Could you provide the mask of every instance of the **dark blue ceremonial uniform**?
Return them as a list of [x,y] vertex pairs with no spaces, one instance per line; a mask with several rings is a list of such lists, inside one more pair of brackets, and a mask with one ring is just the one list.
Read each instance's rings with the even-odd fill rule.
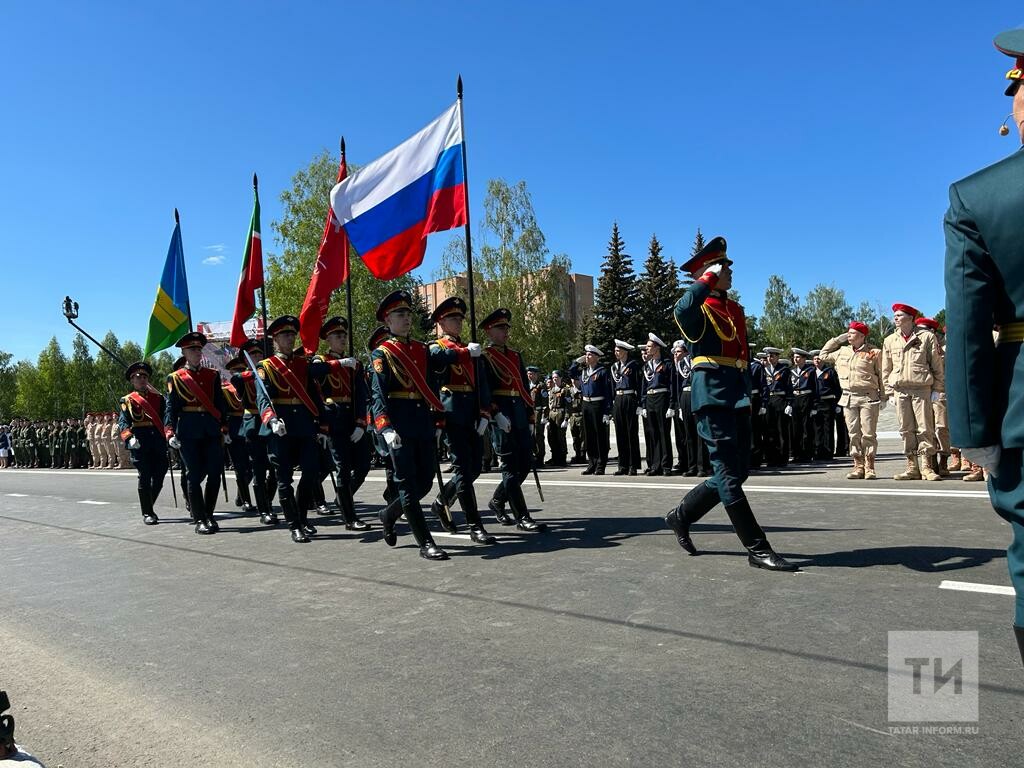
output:
[[604,474],[610,447],[609,428],[604,418],[611,415],[614,395],[611,374],[606,366],[599,362],[594,369],[585,367],[580,370],[581,392],[582,390],[584,429],[588,467],[582,474]]
[[825,460],[833,458],[836,454],[836,428],[838,400],[842,394],[842,390],[837,371],[831,366],[823,365],[822,370],[816,370],[817,385],[817,412],[814,418],[814,432],[815,458]]
[[788,465],[791,441],[790,417],[785,414],[786,407],[793,407],[794,399],[789,361],[780,359],[772,371],[765,367],[767,390],[764,444],[766,464],[770,467],[780,467]]
[[816,369],[812,362],[806,362],[798,369],[791,369],[794,400],[794,405],[792,421],[792,451],[794,460],[805,462],[812,460],[814,452],[814,430],[812,413],[817,410],[818,396]]
[[276,475],[269,459],[269,439],[260,434],[259,408],[257,402],[257,389],[253,372],[248,370],[233,375],[231,381],[236,391],[240,394],[243,408],[243,415],[239,430],[239,435],[247,452],[255,504],[264,524],[275,524],[277,519],[272,507],[272,500],[276,492]]
[[618,461],[618,468],[615,474],[636,474],[641,468],[641,458],[639,444],[639,422],[637,412],[640,400],[641,378],[640,372],[641,364],[638,360],[629,359],[624,362],[617,361],[612,364],[610,371],[614,387],[613,418],[615,426]]
[[241,396],[241,392],[232,382],[224,382],[222,386],[224,397],[228,407],[228,434],[232,440],[227,446],[235,476],[238,500],[247,512],[251,506],[252,502],[249,492],[249,484],[252,479],[252,466],[245,440],[241,433],[244,416],[244,404]]
[[[164,418],[165,434],[177,437],[181,445],[179,451],[187,473],[187,485],[192,516],[198,524],[204,521],[214,528],[213,517],[224,463],[222,435],[227,432],[227,405],[220,384],[220,374],[214,369],[202,367],[195,370],[186,367],[168,374],[167,381],[166,410]],[[183,376],[185,371],[196,380],[218,413],[214,414],[207,410],[184,382]],[[202,484],[206,480],[205,492]]]
[[649,360],[643,364],[641,386],[641,408],[647,412],[650,445],[648,475],[656,475],[671,474],[673,465],[671,434],[671,421],[667,414],[668,409],[676,410],[675,391],[673,382],[674,362],[662,357],[655,360]]
[[765,459],[765,426],[766,414],[761,413],[762,409],[767,409],[768,393],[768,381],[764,365],[756,358],[750,359],[751,396],[752,447],[751,468],[759,468]]
[[677,411],[675,420],[676,438],[676,445],[678,456],[677,465],[681,473],[687,476],[710,476],[710,460],[706,446],[697,432],[696,419],[692,409],[692,363],[691,358],[688,353],[681,361],[673,361],[672,387],[674,391]]
[[[139,444],[138,448],[128,448],[132,463],[138,473],[138,492],[143,515],[152,514],[155,518],[154,505],[159,495],[168,469],[168,449],[162,422],[154,423],[144,409],[129,394],[120,399],[118,426],[120,437],[127,447],[131,438],[135,437]],[[156,392],[149,391],[142,395],[159,417],[163,418],[166,406],[164,398]]]

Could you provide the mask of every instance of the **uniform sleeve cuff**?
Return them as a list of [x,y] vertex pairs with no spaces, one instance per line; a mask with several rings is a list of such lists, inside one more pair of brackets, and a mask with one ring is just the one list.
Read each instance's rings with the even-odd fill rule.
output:
[[264,424],[268,424],[270,420],[274,418],[274,411],[268,407],[261,412],[261,422]]
[[719,279],[719,277],[713,273],[706,273],[700,277],[697,281],[704,284],[713,289],[717,283]]
[[374,419],[374,426],[376,430],[381,431],[391,426],[390,422],[386,414],[382,414]]
[[126,429],[121,431],[120,435],[122,440],[128,441],[133,435],[131,429]]

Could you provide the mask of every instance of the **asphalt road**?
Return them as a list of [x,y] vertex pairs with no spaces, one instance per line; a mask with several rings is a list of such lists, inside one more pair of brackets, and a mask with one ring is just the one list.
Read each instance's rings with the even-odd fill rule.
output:
[[[319,519],[320,535],[303,547],[222,505],[219,535],[197,537],[164,488],[158,527],[142,526],[131,472],[0,470],[0,685],[10,693],[20,741],[50,766],[438,766],[807,765],[992,766],[1018,763],[1024,676],[1011,631],[1012,597],[939,588],[944,580],[1006,588],[1007,526],[990,510],[982,484],[849,482],[839,465],[756,475],[747,483],[752,505],[776,549],[805,567],[796,575],[750,569],[720,507],[693,530],[701,557],[686,557],[661,519],[693,482],[692,478],[582,478],[577,470],[542,472],[547,502],[541,507],[535,489],[525,492],[537,518],[553,525],[548,534],[520,534],[491,523],[500,545],[480,548],[463,537],[436,536],[453,558],[440,564],[421,560],[405,528],[395,550],[382,544],[379,524],[366,534],[346,532],[336,517]],[[979,719],[957,733],[897,733],[886,712],[889,630],[974,630],[980,641]],[[378,507],[383,477],[375,471],[357,498],[367,519]],[[498,475],[490,474],[477,487],[483,506]],[[893,456],[880,463],[881,475],[891,475],[902,462]]]

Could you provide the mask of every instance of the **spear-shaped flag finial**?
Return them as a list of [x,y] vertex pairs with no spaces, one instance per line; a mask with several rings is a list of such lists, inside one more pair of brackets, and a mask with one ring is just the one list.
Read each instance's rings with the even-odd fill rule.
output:
[[254,189],[258,189],[258,180],[257,175],[254,171],[253,178],[253,185]]
[[174,216],[176,224],[180,224],[180,218],[178,209],[175,206],[174,211]]
[[344,159],[346,154],[346,150],[345,139],[343,135],[340,140],[340,150],[341,158]]
[[457,80],[457,98],[462,100],[463,94],[463,82],[460,73]]

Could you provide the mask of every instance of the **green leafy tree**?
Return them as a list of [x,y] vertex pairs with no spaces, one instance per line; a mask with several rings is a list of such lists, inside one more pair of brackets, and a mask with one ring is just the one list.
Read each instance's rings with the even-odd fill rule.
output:
[[946,326],[946,311],[944,307],[934,314],[933,318],[939,325],[940,329]]
[[[87,410],[93,411],[112,411],[120,398],[126,390],[126,384],[123,367],[104,352],[100,351],[96,357],[94,365],[96,388],[93,395],[94,399]],[[134,347],[138,356],[133,359],[129,359],[116,335],[112,331],[108,331],[101,341],[106,348],[129,364],[135,360],[141,359],[141,350],[136,343]]]
[[[267,264],[266,298],[270,317],[283,314],[298,314],[302,307],[317,257],[329,202],[329,194],[337,179],[338,159],[324,150],[306,166],[294,174],[291,187],[279,195],[283,208],[282,219],[271,224],[281,248],[280,254],[270,255]],[[416,290],[417,280],[408,274],[390,281],[378,281],[368,270],[354,251],[350,250],[350,264],[353,312],[353,340],[357,353],[365,348],[365,341],[378,324],[375,315],[378,303],[387,294],[397,289]],[[328,315],[346,315],[345,291],[343,286],[331,298]],[[350,174],[355,166],[349,165]]]
[[761,326],[769,344],[786,350],[790,347],[802,343],[799,339],[802,333],[802,327],[798,319],[800,312],[800,300],[780,275],[770,275],[767,290],[766,288],[763,313],[760,319]]
[[643,320],[637,316],[640,300],[639,289],[631,257],[627,252],[616,221],[608,244],[608,254],[603,262],[596,292],[593,313],[593,334],[589,341],[610,356],[615,337],[633,343],[646,343],[647,331],[643,329]]
[[652,235],[649,245],[648,255],[637,283],[639,298],[637,317],[637,324],[639,328],[639,340],[644,341],[647,333],[653,332],[669,345],[680,334],[673,317],[673,308],[679,297],[680,285],[675,264],[661,255],[663,249],[656,235]]
[[[565,310],[568,300],[570,260],[563,254],[549,255],[544,235],[537,222],[530,195],[524,181],[512,185],[498,178],[488,181],[483,220],[474,233],[474,288],[477,322],[498,307],[509,308],[513,313],[511,345],[521,351],[528,363],[550,369],[563,364],[570,349],[570,330]],[[447,292],[464,295],[467,271],[464,240],[456,235],[442,254],[441,271],[449,277]]]
[[38,370],[33,363],[25,360],[18,362],[14,369],[17,381],[17,388],[14,407],[14,415],[33,420],[42,418],[46,408],[47,396],[40,386]]
[[73,392],[75,405],[72,416],[82,417],[96,397],[95,364],[85,339],[81,334],[76,334],[73,340],[73,346],[72,357],[68,365],[67,374],[67,383]]
[[68,361],[56,337],[52,337],[48,345],[41,353],[37,362],[37,386],[40,390],[41,398],[37,405],[40,410],[35,418],[51,419],[66,418],[74,412],[74,393],[69,389],[67,377]]
[[13,362],[13,356],[9,353],[0,350],[0,424],[8,424],[15,413],[15,402],[17,394],[17,369]]
[[828,340],[847,329],[854,315],[853,309],[848,302],[844,291],[833,285],[819,284],[810,291],[803,301],[799,318],[801,331],[803,335],[801,344],[806,349],[820,348]]

